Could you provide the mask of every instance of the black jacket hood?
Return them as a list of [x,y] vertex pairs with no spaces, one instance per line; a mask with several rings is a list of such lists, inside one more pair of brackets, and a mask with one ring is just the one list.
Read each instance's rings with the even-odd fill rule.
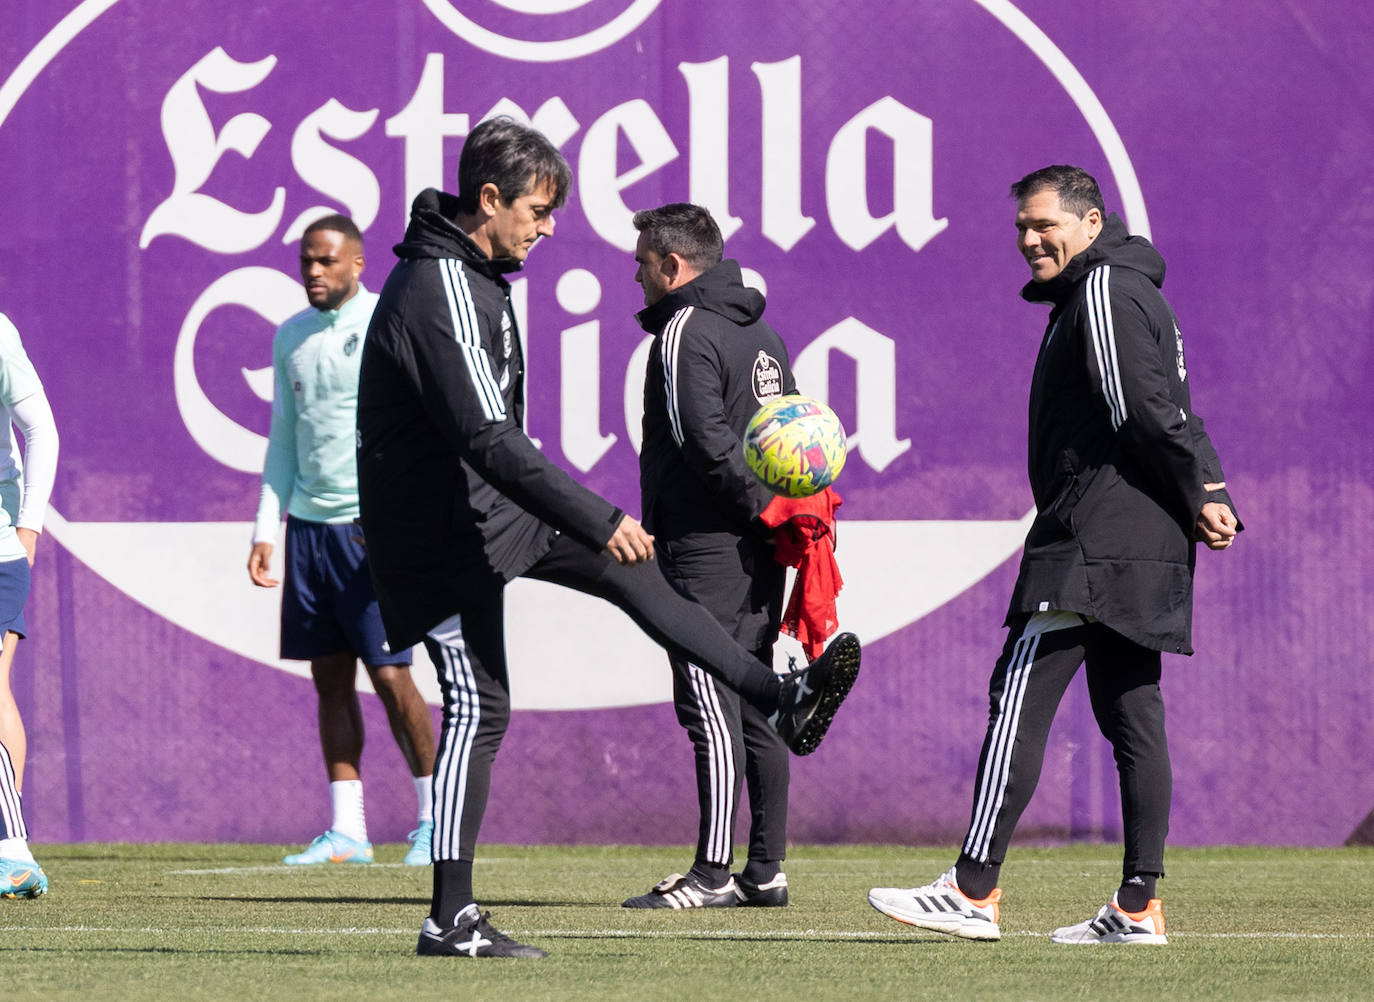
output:
[[1129,234],[1124,223],[1116,213],[1108,215],[1099,236],[1085,250],[1074,256],[1060,273],[1048,282],[1029,282],[1021,290],[1021,297],[1032,303],[1062,303],[1092,269],[1104,264],[1141,273],[1157,288],[1162,288],[1165,274],[1165,261],[1146,237]]
[[657,334],[677,311],[685,307],[697,307],[719,315],[739,326],[757,322],[765,311],[765,298],[759,291],[744,285],[739,264],[733,259],[726,259],[635,315],[642,329],[651,334]]
[[476,271],[494,279],[522,268],[522,262],[511,258],[489,258],[454,221],[458,213],[458,196],[429,187],[417,195],[412,204],[411,217],[403,241],[392,248],[399,259],[412,259],[458,258]]

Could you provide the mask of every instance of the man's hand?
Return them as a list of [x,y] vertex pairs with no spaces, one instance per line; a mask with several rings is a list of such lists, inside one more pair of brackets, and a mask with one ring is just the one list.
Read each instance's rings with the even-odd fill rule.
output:
[[646,532],[637,520],[626,514],[613,535],[605,546],[605,550],[621,565],[634,565],[652,559],[654,537]]
[[269,577],[270,561],[274,547],[272,543],[260,542],[253,545],[248,562],[248,572],[253,583],[260,587],[269,588],[276,587],[280,582],[276,579]]
[[19,541],[26,551],[27,559],[30,568],[34,565],[38,535],[39,535],[35,530],[27,528],[16,528],[16,535]]
[[1237,519],[1229,506],[1220,502],[1207,502],[1203,506],[1198,516],[1195,527],[1195,538],[1214,550],[1224,550],[1232,544],[1236,535]]

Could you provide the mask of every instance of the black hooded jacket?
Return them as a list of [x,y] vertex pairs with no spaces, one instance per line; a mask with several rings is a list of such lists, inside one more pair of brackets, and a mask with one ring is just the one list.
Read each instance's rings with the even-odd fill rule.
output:
[[389,644],[399,650],[415,644],[436,624],[530,568],[549,548],[556,528],[598,550],[610,539],[624,513],[574,480],[540,453],[522,430],[524,358],[504,274],[520,269],[516,260],[491,260],[455,224],[457,197],[429,188],[416,197],[404,242],[394,248],[399,259],[380,293],[361,359],[358,402],[358,467],[361,520]]
[[727,259],[636,315],[641,326],[654,337],[646,370],[640,476],[644,523],[655,533],[663,570],[705,606],[750,651],[775,642],[781,615],[785,570],[774,558],[766,527],[757,518],[773,498],[743,462],[742,439],[747,424],[763,402],[796,391],[786,347],[762,316],[766,302],[759,292],[743,285],[738,263]]
[[1190,654],[1195,520],[1206,501],[1221,501],[1235,508],[1226,490],[1206,492],[1203,484],[1224,482],[1219,458],[1191,404],[1182,337],[1174,313],[1160,292],[1166,264],[1147,239],[1130,235],[1114,213],[1091,246],[1071,259],[1060,274],[1046,283],[1029,283],[1020,294],[1029,301],[1050,303],[1052,310],[1034,370],[1029,401],[1029,476],[1038,514],[1028,534],[1007,621],[1041,610],[1076,611],[1093,617],[1133,641],[1152,649]]
[[761,319],[766,304],[761,292],[743,285],[738,263],[727,259],[637,314],[642,329],[655,336],[646,371],[640,477],[644,521],[651,531],[667,537],[701,531],[745,532],[771,500],[771,493],[751,474],[743,458],[741,442],[747,423],[764,401],[797,392],[786,349],[777,333]]

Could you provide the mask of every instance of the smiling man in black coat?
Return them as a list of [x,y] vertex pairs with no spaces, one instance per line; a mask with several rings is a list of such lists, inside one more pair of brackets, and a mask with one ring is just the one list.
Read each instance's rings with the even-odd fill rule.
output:
[[968,939],[1000,939],[998,877],[1012,833],[1038,782],[1048,733],[1063,693],[1082,664],[1098,725],[1113,747],[1120,779],[1125,849],[1122,885],[1092,919],[1054,930],[1053,943],[1164,944],[1164,919],[1155,884],[1162,875],[1172,784],[1160,684],[1162,651],[1191,655],[1191,611],[1195,542],[1226,550],[1240,529],[1214,447],[1192,409],[1182,336],[1174,313],[1160,292],[1165,263],[1147,239],[1129,235],[1119,217],[1106,214],[1097,182],[1081,168],[1052,165],[1016,182],[1018,247],[1032,272],[1022,298],[1052,306],[1030,385],[1028,469],[1036,505],[1006,623],[1011,631],[990,682],[990,720],[979,764],[971,823],[956,865],[932,884],[914,888],[873,888],[868,898],[876,909],[902,922]]

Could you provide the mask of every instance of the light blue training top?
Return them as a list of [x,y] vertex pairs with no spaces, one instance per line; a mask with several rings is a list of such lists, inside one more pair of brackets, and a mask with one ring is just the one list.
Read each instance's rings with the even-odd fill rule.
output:
[[[40,531],[55,476],[58,442],[56,430],[41,382],[23,346],[18,330],[4,314],[0,314],[0,562],[25,558],[26,552],[14,531],[17,526]],[[26,454],[23,459],[13,430],[17,421],[24,433]]]
[[273,343],[274,393],[271,422],[253,542],[276,542],[284,507],[293,517],[320,523],[350,523],[359,513],[356,461],[356,408],[360,363],[364,339],[378,296],[360,285],[357,293],[334,311],[307,309],[287,320],[276,332]]

